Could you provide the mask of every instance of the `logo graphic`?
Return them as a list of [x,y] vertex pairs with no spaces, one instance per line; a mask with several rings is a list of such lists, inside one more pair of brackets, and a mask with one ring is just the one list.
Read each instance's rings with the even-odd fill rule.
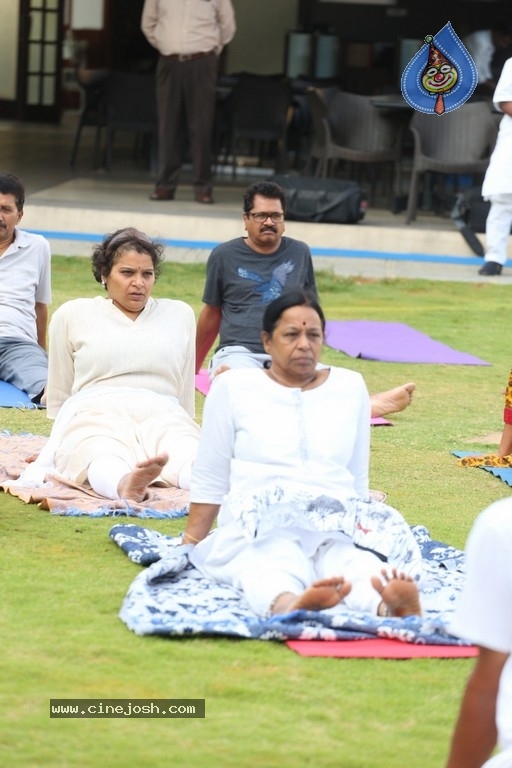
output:
[[404,70],[401,83],[402,93],[407,103],[417,111],[439,115],[455,110],[469,99],[475,89],[478,82],[477,71],[472,58],[449,22],[435,36],[427,35],[424,44],[411,60]]
[[277,298],[281,295],[286,284],[288,275],[294,270],[295,266],[294,261],[288,260],[275,267],[269,280],[265,281],[263,277],[253,271],[240,267],[237,270],[239,276],[243,279],[251,280],[259,284],[255,288],[255,292],[260,294],[261,298],[261,303],[266,304],[270,303],[273,299]]

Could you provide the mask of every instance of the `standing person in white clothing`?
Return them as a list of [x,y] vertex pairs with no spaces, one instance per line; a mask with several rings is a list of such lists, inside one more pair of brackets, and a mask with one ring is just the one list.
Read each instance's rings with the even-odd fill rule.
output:
[[[463,697],[446,768],[510,768],[512,764],[512,527],[512,498],[507,498],[496,502],[481,513],[474,524],[467,542],[467,578],[450,627],[451,632],[478,645],[479,655],[466,687]],[[490,757],[497,742],[501,751]]]
[[463,38],[463,42],[473,59],[478,75],[478,88],[480,93],[490,95],[496,86],[497,81],[501,72],[496,73],[495,61],[499,54],[507,50],[512,42],[512,37],[508,23],[502,21],[493,25],[491,29],[482,29],[472,32]]
[[47,390],[47,415],[55,420],[49,441],[32,467],[27,470],[32,476],[41,467],[43,476],[49,468],[75,483],[89,485],[96,493],[107,498],[144,502],[151,483],[188,488],[192,461],[195,456],[200,428],[194,420],[194,382],[195,320],[192,308],[180,300],[154,299],[151,294],[162,258],[162,246],[153,242],[146,234],[128,227],[107,236],[94,250],[92,260],[94,278],[105,288],[106,296],[68,301],[55,311],[49,327],[49,370]]
[[29,233],[18,228],[24,212],[25,189],[21,180],[13,174],[0,171],[0,378],[26,392],[34,403],[39,404],[46,384],[48,364],[46,350],[47,319],[48,315],[47,305],[51,302],[51,256],[49,242],[41,236]]
[[500,123],[497,141],[486,172],[482,189],[483,199],[490,200],[491,205],[486,222],[486,237],[487,245],[484,264],[479,271],[480,276],[499,276],[507,259],[507,248],[512,222],[512,57],[505,64],[493,97],[494,106],[504,113]]
[[[232,369],[215,378],[206,400],[200,444],[191,480],[189,521],[182,542],[195,545],[190,556],[191,562],[208,577],[240,590],[256,615],[281,614],[300,608],[318,610],[333,607],[342,601],[353,609],[380,615],[404,616],[421,613],[419,594],[414,578],[419,577],[421,555],[408,525],[396,510],[370,498],[368,483],[370,414],[370,398],[361,375],[343,368],[316,368],[324,339],[325,317],[314,295],[298,290],[287,292],[268,304],[264,313],[262,339],[270,360],[270,367]],[[217,515],[218,528],[208,535]]]

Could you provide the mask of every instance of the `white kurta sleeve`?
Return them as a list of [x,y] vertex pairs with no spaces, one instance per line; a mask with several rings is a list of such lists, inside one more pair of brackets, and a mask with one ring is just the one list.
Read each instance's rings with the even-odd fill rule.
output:
[[371,414],[371,406],[370,397],[364,380],[361,376],[360,381],[360,403],[358,419],[357,438],[354,445],[353,455],[347,467],[354,477],[354,484],[358,496],[364,499],[368,498],[369,492],[369,468],[370,446]]
[[64,402],[71,394],[74,378],[74,365],[73,352],[68,325],[71,309],[71,302],[67,302],[55,311],[49,324],[49,357],[47,391],[47,414],[48,418],[54,419]]
[[235,428],[232,404],[230,402],[228,381],[230,374],[229,370],[216,378],[206,398],[203,414],[201,434],[198,451],[193,467],[190,492],[190,502],[220,504],[229,489],[231,460],[234,454]]
[[193,419],[195,416],[195,333],[196,328],[194,312],[188,306],[189,311],[187,332],[188,336],[188,342],[182,371],[183,383],[183,390],[180,394],[179,399],[180,404]]

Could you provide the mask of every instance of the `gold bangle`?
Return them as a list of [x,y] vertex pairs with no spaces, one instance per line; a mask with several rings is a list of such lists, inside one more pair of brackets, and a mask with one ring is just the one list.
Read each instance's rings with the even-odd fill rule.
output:
[[195,543],[199,543],[200,540],[196,538],[190,534],[186,532],[183,535],[183,537],[188,537],[191,541]]

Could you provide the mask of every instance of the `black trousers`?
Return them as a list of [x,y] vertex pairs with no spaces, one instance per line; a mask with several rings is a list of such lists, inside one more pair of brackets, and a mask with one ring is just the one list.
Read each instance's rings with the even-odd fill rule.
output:
[[212,134],[215,114],[217,67],[217,56],[213,52],[201,58],[187,61],[181,61],[163,56],[159,57],[156,73],[156,85],[159,141],[158,158],[157,185],[174,190],[178,183],[183,159],[183,154],[187,135],[189,140],[191,150],[194,192],[210,192],[212,183]]

